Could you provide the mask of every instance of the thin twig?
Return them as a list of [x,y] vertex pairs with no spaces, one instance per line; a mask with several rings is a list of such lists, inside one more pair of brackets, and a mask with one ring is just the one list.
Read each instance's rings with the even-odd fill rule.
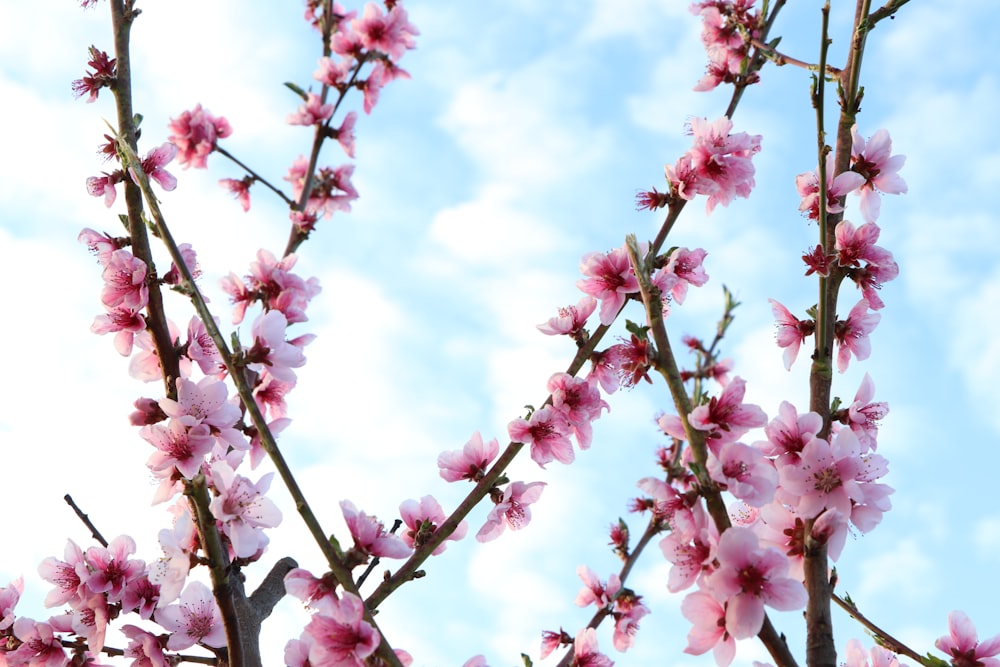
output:
[[108,546],[108,542],[102,535],[90,520],[88,515],[84,513],[76,504],[70,495],[66,494],[64,497],[65,502],[71,507],[78,517],[90,531],[93,538],[105,548]]

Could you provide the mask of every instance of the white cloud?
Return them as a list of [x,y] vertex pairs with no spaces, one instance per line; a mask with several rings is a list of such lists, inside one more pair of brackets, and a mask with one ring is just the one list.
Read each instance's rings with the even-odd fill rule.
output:
[[864,601],[876,599],[888,594],[898,601],[922,601],[937,593],[938,585],[934,576],[935,568],[921,542],[914,538],[905,538],[892,545],[889,550],[864,558],[861,563],[862,578],[855,597],[864,608]]

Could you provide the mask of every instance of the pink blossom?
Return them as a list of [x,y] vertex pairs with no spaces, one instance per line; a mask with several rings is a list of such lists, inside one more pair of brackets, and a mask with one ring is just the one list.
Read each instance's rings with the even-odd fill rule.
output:
[[248,449],[248,444],[243,434],[234,427],[242,416],[239,408],[227,401],[228,390],[225,383],[212,376],[203,377],[198,383],[184,378],[177,378],[177,400],[165,398],[158,402],[164,414],[177,419],[189,427],[201,424],[209,426],[213,436],[218,438],[235,449],[244,450]]
[[907,192],[907,185],[898,173],[906,161],[904,155],[891,155],[892,143],[888,133],[885,129],[880,129],[866,142],[859,133],[856,124],[852,129],[852,164],[851,169],[864,177],[865,183],[860,187],[861,207],[862,215],[866,222],[875,222],[880,212],[880,198],[879,193],[900,194]]
[[495,505],[487,517],[486,522],[479,531],[476,536],[477,541],[484,543],[497,538],[508,527],[512,530],[518,530],[529,523],[531,516],[530,505],[538,500],[545,486],[544,482],[534,482],[527,484],[519,481],[515,481],[507,486],[502,493],[493,497]]
[[[826,211],[832,214],[841,213],[844,209],[842,202],[844,196],[862,186],[865,181],[864,177],[854,171],[847,171],[834,176],[834,157],[831,152],[827,157],[825,174],[827,183],[826,204]],[[819,178],[818,169],[813,171],[800,174],[795,179],[796,189],[802,198],[799,209],[808,218],[812,220],[819,220]]]
[[674,301],[679,304],[683,303],[686,296],[688,285],[701,286],[705,284],[709,278],[703,267],[703,262],[708,252],[700,248],[693,250],[685,248],[676,248],[670,253],[670,257],[665,269],[677,276],[678,280],[670,291]]
[[720,568],[706,577],[705,584],[716,598],[726,600],[726,631],[736,639],[751,637],[759,632],[765,617],[764,605],[783,611],[796,610],[806,603],[807,595],[802,583],[787,577],[788,562],[785,556],[775,549],[760,547],[757,536],[751,529],[735,526],[725,531],[720,538],[717,554]]
[[187,649],[197,643],[203,643],[212,647],[219,648],[226,645],[226,636],[220,613],[210,588],[199,581],[191,581],[185,588],[178,603],[162,607],[157,611],[156,618],[157,623],[172,633],[165,646],[173,651]]
[[[437,529],[444,523],[447,518],[439,503],[431,495],[425,495],[419,502],[414,500],[406,500],[399,507],[400,517],[407,528],[401,536],[404,542],[411,548],[418,548],[433,536]],[[469,526],[462,520],[456,528],[445,540],[459,540],[465,537]],[[446,549],[446,545],[443,541],[432,551],[432,555],[438,555]]]
[[146,464],[158,478],[170,478],[174,467],[187,479],[193,478],[199,471],[206,455],[212,450],[214,443],[208,424],[199,424],[189,428],[179,419],[171,419],[166,427],[156,424],[144,426],[140,431],[140,435],[157,449]]
[[606,584],[600,581],[595,572],[585,565],[580,565],[577,569],[577,574],[584,584],[576,596],[575,603],[578,607],[585,607],[593,604],[599,608],[610,605],[621,588],[621,582],[619,576],[613,573],[609,578]]
[[688,644],[683,652],[693,655],[701,655],[712,649],[718,667],[728,667],[735,655],[735,640],[728,630],[726,623],[726,607],[707,592],[697,591],[687,595],[681,603],[681,614],[694,625],[687,635]]
[[[699,91],[708,91],[723,83],[736,83],[741,77],[743,60],[749,56],[749,45],[743,37],[743,32],[758,38],[760,17],[759,12],[753,9],[754,0],[738,0],[734,2],[720,2],[713,0],[707,0],[690,5],[690,11],[694,14],[700,14],[703,20],[702,31],[702,40],[709,58],[709,62],[706,74],[693,89]],[[743,76],[744,83],[756,83],[758,75],[755,73]]]
[[369,623],[364,620],[364,603],[354,594],[345,591],[339,600],[332,598],[324,598],[321,612],[314,614],[304,632],[313,640],[309,650],[309,663],[314,666],[345,667],[364,667],[366,658],[374,653],[380,641],[379,635]]
[[508,423],[508,432],[512,441],[531,445],[531,458],[542,467],[553,460],[566,464],[572,463],[575,455],[572,444],[569,439],[570,426],[565,417],[550,406],[546,406],[533,412],[528,419],[518,418]]
[[542,640],[540,652],[540,659],[544,659],[550,655],[557,648],[562,645],[567,645],[573,643],[573,638],[561,628],[559,632],[551,631],[542,631]]
[[307,606],[315,608],[318,601],[327,597],[333,597],[338,584],[332,573],[325,573],[322,578],[316,578],[307,570],[300,568],[294,568],[285,575],[284,583],[287,593],[297,598]]
[[682,494],[671,485],[660,479],[652,477],[647,477],[639,480],[636,485],[653,499],[653,511],[656,516],[668,522],[673,532],[678,533],[681,539],[689,539],[694,536],[698,524],[693,510],[692,499]]
[[169,125],[171,133],[170,142],[177,147],[179,163],[184,167],[206,168],[208,155],[215,150],[218,139],[225,138],[232,134],[232,129],[226,118],[214,116],[198,103],[192,111],[183,111],[178,118],[171,119]]
[[848,269],[848,276],[862,289],[863,295],[873,310],[881,309],[884,305],[877,291],[882,284],[898,277],[899,269],[890,251],[874,244],[878,239],[880,231],[876,223],[866,223],[857,229],[848,221],[844,220],[836,226],[836,246],[839,265]]
[[673,564],[668,576],[667,589],[674,594],[689,587],[700,577],[713,571],[717,545],[719,537],[714,522],[709,520],[705,512],[700,510],[698,505],[699,511],[691,513],[695,523],[690,529],[682,531],[672,531],[658,544],[666,560]]
[[165,657],[158,638],[154,635],[133,625],[123,625],[121,631],[129,639],[129,643],[124,650],[124,657],[134,659],[130,667],[169,667],[170,664]]
[[806,337],[814,333],[815,323],[811,320],[799,320],[781,303],[773,299],[768,299],[771,305],[773,314],[776,320],[776,339],[779,347],[785,350],[783,358],[786,371],[790,369],[796,358],[800,348]]
[[[149,178],[155,181],[166,191],[171,191],[175,189],[177,184],[176,178],[164,169],[165,165],[171,162],[177,154],[178,150],[174,144],[167,142],[149,152],[141,161],[142,170]],[[139,182],[134,173],[130,171],[133,182]]]
[[863,447],[867,449],[875,450],[877,446],[878,421],[884,418],[888,413],[888,405],[884,402],[871,402],[874,395],[875,387],[870,375],[866,373],[855,397],[848,409],[847,422],[850,428],[854,431]]
[[760,150],[760,135],[749,135],[745,133],[731,134],[732,121],[724,116],[712,122],[696,117],[691,119],[691,128],[694,139],[693,147],[677,162],[676,173],[686,173],[693,191],[688,195],[699,194],[708,195],[706,210],[710,213],[718,203],[727,206],[736,196],[748,197],[754,185],[754,170],[751,157]]
[[375,518],[357,510],[353,503],[347,499],[340,502],[342,512],[354,542],[354,547],[365,560],[369,556],[395,558],[406,558],[411,554],[412,550],[401,538],[386,531],[383,524]]
[[845,667],[869,667],[868,657],[871,656],[871,667],[900,667],[900,664],[895,654],[883,647],[877,645],[872,647],[870,651],[865,651],[860,641],[852,639],[848,641],[845,652]]
[[634,637],[639,628],[639,621],[650,612],[649,608],[640,602],[641,596],[635,595],[630,589],[625,589],[616,596],[614,602],[614,608],[612,614],[615,620],[615,625],[612,636],[613,645],[616,650],[623,652],[631,648],[634,643]]
[[847,320],[837,321],[835,327],[835,337],[838,344],[837,366],[839,371],[843,373],[848,367],[852,354],[857,360],[862,361],[868,358],[871,352],[871,346],[869,335],[880,321],[881,315],[873,312],[869,313],[869,303],[863,298],[850,310]]
[[597,300],[591,296],[584,296],[576,306],[567,306],[558,310],[557,316],[550,318],[546,323],[537,325],[538,330],[547,335],[568,335],[576,338],[583,330],[586,321],[596,308]]
[[325,104],[320,96],[313,93],[308,93],[306,103],[301,105],[295,113],[289,114],[286,120],[291,125],[296,125],[309,126],[321,124],[332,116],[335,108],[334,104]]
[[18,602],[23,591],[23,578],[19,577],[9,583],[6,587],[0,588],[0,631],[3,631],[12,626],[15,620],[14,609]]
[[376,3],[370,1],[365,7],[362,16],[352,21],[351,28],[358,36],[363,47],[370,51],[378,51],[388,55],[394,63],[403,56],[406,50],[415,48],[416,44],[415,36],[420,33],[408,20],[406,11],[399,5],[395,5],[391,10],[384,14]]
[[179,596],[188,576],[193,554],[199,547],[197,531],[188,509],[184,507],[182,512],[177,514],[172,528],[159,530],[158,541],[165,555],[149,567],[149,578],[152,583],[159,586],[160,592],[158,607],[171,602]]
[[581,261],[581,273],[586,277],[576,282],[580,290],[601,301],[600,318],[601,324],[608,325],[612,323],[623,306],[627,295],[639,291],[638,281],[632,269],[629,257],[624,246],[605,253],[593,252],[586,254]]
[[488,665],[485,656],[480,654],[470,658],[464,663],[462,667],[488,667]]
[[269,488],[273,473],[266,473],[256,484],[238,474],[224,461],[219,460],[211,465],[211,482],[218,495],[212,499],[210,508],[216,519],[222,523],[222,532],[229,538],[236,556],[240,558],[250,558],[266,545],[262,529],[277,526],[281,520],[281,514],[277,507],[265,494]]
[[[116,78],[116,59],[108,57],[107,53],[91,46],[89,50],[90,59],[87,63],[90,69],[82,78],[72,82],[71,86],[75,97],[88,96],[87,102],[92,103],[98,98],[99,90],[114,85]],[[91,2],[95,0],[85,0],[85,7],[87,2]]]
[[743,403],[745,392],[745,381],[738,377],[725,386],[719,396],[711,398],[708,404],[701,405],[693,409],[689,416],[689,422],[692,428],[707,432],[706,436],[713,447],[728,442],[735,441],[753,427],[763,426],[767,420],[765,413],[757,406]]
[[127,584],[145,574],[146,566],[144,561],[136,559],[129,559],[128,556],[135,553],[136,545],[133,539],[127,535],[121,535],[112,540],[107,547],[91,547],[86,551],[85,559],[92,571],[85,583],[89,591],[106,594],[108,601],[114,603],[120,601]]
[[48,623],[35,621],[26,617],[19,617],[13,624],[12,628],[14,636],[23,643],[15,650],[0,654],[0,659],[4,659],[12,667],[16,665],[29,665],[29,667],[60,667],[69,664],[69,659],[62,645],[61,638],[55,634],[56,629]]
[[882,502],[891,490],[874,482],[888,471],[884,457],[876,455],[862,455],[859,441],[851,429],[840,429],[830,443],[823,439],[813,438],[803,449],[798,463],[780,467],[781,488],[790,496],[788,501],[804,519],[814,518],[825,509],[833,509],[845,516],[852,516],[854,506],[872,504],[871,509],[887,509]]
[[122,171],[116,171],[110,174],[106,173],[102,176],[95,176],[86,178],[86,187],[88,192],[91,196],[104,197],[106,207],[110,208],[113,204],[116,198],[117,193],[115,188],[116,184],[122,182],[124,178]]
[[120,307],[136,311],[143,309],[148,301],[148,288],[146,284],[147,272],[147,264],[125,249],[120,249],[112,252],[102,274],[104,285],[101,295],[101,300],[106,308],[111,309]]
[[724,487],[735,497],[754,507],[762,507],[773,499],[778,481],[778,474],[772,462],[757,448],[738,442],[727,442],[718,448],[717,456],[710,457],[707,466],[712,479]]
[[121,602],[123,611],[136,611],[140,617],[146,619],[150,618],[160,599],[160,587],[149,580],[148,576],[144,575],[129,581],[122,596]]
[[84,228],[78,236],[78,241],[87,245],[89,251],[94,254],[102,267],[107,265],[113,252],[124,247],[130,243],[130,239],[122,237],[113,237],[106,233],[102,234],[90,228]]
[[785,465],[797,462],[802,450],[819,432],[822,427],[822,418],[817,413],[811,412],[799,416],[795,406],[783,400],[779,407],[778,416],[765,426],[765,434],[768,441],[754,443],[766,455],[776,457],[779,464]]
[[980,642],[974,624],[964,612],[955,610],[951,612],[948,617],[949,635],[938,638],[934,643],[937,648],[950,656],[951,662],[955,667],[1000,667],[1000,660],[994,657],[1000,654],[1000,634]]
[[286,340],[287,318],[280,310],[269,310],[256,318],[251,327],[251,333],[254,338],[254,345],[245,353],[249,368],[259,373],[265,370],[281,381],[293,383],[297,380],[293,369],[304,365],[306,360],[301,348]]
[[481,434],[476,430],[461,450],[447,451],[440,454],[437,461],[441,477],[450,482],[466,479],[473,482],[478,482],[485,474],[489,466],[496,457],[499,451],[499,444],[495,438],[484,444]]
[[593,370],[592,375],[606,392],[611,393],[620,386],[631,388],[643,380],[652,384],[648,374],[652,361],[652,351],[648,340],[632,334],[629,340],[621,339],[621,343],[612,346],[603,352],[593,355]]
[[250,188],[256,180],[253,176],[247,176],[241,179],[237,179],[227,178],[219,180],[219,184],[227,189],[236,198],[244,212],[248,212],[251,206],[250,197]]
[[581,449],[589,448],[592,437],[591,422],[600,417],[602,409],[609,409],[608,404],[602,399],[596,385],[596,379],[585,380],[565,373],[554,373],[546,384],[551,396],[553,410],[563,416],[571,428]]
[[321,57],[318,62],[318,69],[313,73],[313,78],[323,84],[329,86],[339,89],[347,83],[350,73],[354,67],[355,63],[352,59],[338,59],[336,61],[329,57]]
[[46,581],[57,586],[45,597],[45,607],[52,607],[69,604],[72,608],[82,604],[84,597],[90,595],[85,582],[91,574],[83,555],[83,550],[71,540],[67,540],[63,561],[50,557],[43,560],[38,569],[40,576]]
[[[350,212],[351,208],[350,203],[358,198],[358,193],[350,181],[354,170],[354,165],[347,164],[334,168],[324,167],[316,170],[306,205],[306,211],[329,217],[336,211]],[[292,184],[293,197],[297,200],[301,198],[306,179],[306,171],[308,167],[308,160],[301,155],[293,164],[284,180],[288,181]]]
[[599,651],[597,636],[595,628],[585,628],[578,633],[574,642],[574,656],[570,664],[573,667],[611,667],[614,663],[606,656]]
[[146,321],[143,315],[136,309],[124,306],[118,306],[110,308],[104,307],[108,310],[105,314],[96,316],[90,328],[91,332],[100,335],[108,333],[115,333],[113,344],[119,354],[126,357],[131,355],[136,334],[146,330]]

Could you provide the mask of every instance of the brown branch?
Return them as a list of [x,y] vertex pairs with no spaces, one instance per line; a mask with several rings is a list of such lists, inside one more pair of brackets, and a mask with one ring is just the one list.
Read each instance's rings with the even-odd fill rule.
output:
[[64,497],[65,502],[71,507],[78,517],[90,531],[93,538],[105,548],[108,546],[108,542],[102,535],[90,520],[88,515],[84,513],[76,504],[70,495],[66,494]]

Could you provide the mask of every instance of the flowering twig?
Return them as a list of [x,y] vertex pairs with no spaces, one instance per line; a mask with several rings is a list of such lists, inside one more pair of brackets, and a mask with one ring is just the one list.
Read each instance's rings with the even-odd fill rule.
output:
[[832,600],[838,604],[847,614],[873,633],[878,643],[893,652],[910,658],[927,667],[937,667],[936,663],[932,662],[886,632],[862,614],[852,602],[847,601],[836,594],[831,594]]

